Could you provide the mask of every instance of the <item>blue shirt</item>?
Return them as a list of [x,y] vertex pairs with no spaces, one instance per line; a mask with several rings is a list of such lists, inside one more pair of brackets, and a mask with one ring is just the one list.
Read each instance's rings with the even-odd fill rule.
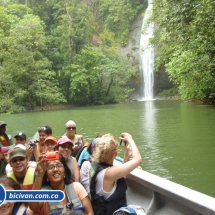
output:
[[87,147],[85,147],[81,153],[78,160],[78,164],[80,167],[82,160],[90,158],[90,155],[87,150]]

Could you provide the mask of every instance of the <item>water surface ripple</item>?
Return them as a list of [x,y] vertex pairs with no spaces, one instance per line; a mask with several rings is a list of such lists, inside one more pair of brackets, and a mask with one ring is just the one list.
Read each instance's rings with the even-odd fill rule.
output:
[[[204,193],[215,197],[215,170],[214,166],[215,160],[215,134],[214,129],[215,115],[215,111],[214,107],[209,107],[177,101],[155,101],[157,100],[123,104],[73,108],[72,109],[23,113],[10,115],[1,115],[0,120],[7,122],[7,133],[14,136],[17,132],[22,131],[26,133],[29,140],[41,125],[50,125],[53,129],[53,133],[58,139],[65,131],[65,123],[70,119],[74,120],[77,124],[77,129],[78,133],[83,134],[89,142],[100,132],[111,133],[118,138],[121,132],[127,132],[131,133],[141,152],[143,159],[142,168],[147,171]],[[122,148],[119,147],[119,153],[122,157]]]

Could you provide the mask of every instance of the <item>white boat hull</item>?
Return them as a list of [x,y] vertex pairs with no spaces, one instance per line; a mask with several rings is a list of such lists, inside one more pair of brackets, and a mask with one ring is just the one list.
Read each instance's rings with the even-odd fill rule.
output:
[[152,174],[147,172],[140,169],[134,169],[126,178],[127,183],[128,187],[127,194],[128,204],[139,205],[143,207],[147,215],[215,215],[215,198],[206,195],[188,188]]

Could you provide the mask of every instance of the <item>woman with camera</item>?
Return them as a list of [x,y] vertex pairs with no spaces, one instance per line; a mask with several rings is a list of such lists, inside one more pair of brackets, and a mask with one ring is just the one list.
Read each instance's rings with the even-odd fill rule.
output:
[[30,145],[33,151],[33,152],[30,158],[30,161],[35,161],[37,162],[39,158],[40,154],[44,153],[46,151],[44,143],[46,138],[52,135],[52,128],[50,126],[46,125],[44,125],[39,128],[37,133],[34,136],[35,140],[32,141],[31,140],[29,145]]
[[[79,182],[74,182],[71,177],[71,172],[67,165],[64,157],[57,152],[50,152],[41,157],[37,165],[37,171],[38,171],[32,191],[33,190],[60,190],[64,192],[65,196],[62,202],[30,202],[29,205],[30,209],[36,212],[39,210],[39,214],[47,214],[51,215],[54,214],[56,215],[67,212],[71,210],[80,210],[84,211],[88,215],[94,215],[91,203],[89,199],[86,191],[83,187]],[[74,205],[70,203],[75,202]]]
[[[131,135],[127,133],[121,133],[120,139],[125,143],[124,148],[124,161],[122,165],[113,166],[113,162],[118,153],[118,142],[112,135],[108,134],[103,135],[100,139],[96,144],[92,156],[92,160],[90,172],[91,175],[90,186],[91,201],[95,215],[109,215],[115,213],[113,212],[123,206],[127,206],[126,196],[126,192],[127,186],[124,177],[137,167],[142,163],[142,159],[138,149]],[[132,159],[130,160],[131,155]]]

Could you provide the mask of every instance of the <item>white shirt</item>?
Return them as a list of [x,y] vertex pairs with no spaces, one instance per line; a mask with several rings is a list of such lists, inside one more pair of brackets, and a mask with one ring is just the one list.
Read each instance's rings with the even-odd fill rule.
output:
[[91,165],[92,164],[88,161],[84,161],[81,167],[80,172],[80,181],[82,185],[83,185],[89,195],[90,192],[89,179],[89,172]]
[[116,186],[116,181],[114,184],[113,189],[109,192],[104,191],[103,189],[103,185],[104,177],[105,173],[108,168],[101,170],[98,174],[96,178],[96,194],[100,195],[98,196],[103,196],[106,201],[115,191],[116,189],[117,184]]

